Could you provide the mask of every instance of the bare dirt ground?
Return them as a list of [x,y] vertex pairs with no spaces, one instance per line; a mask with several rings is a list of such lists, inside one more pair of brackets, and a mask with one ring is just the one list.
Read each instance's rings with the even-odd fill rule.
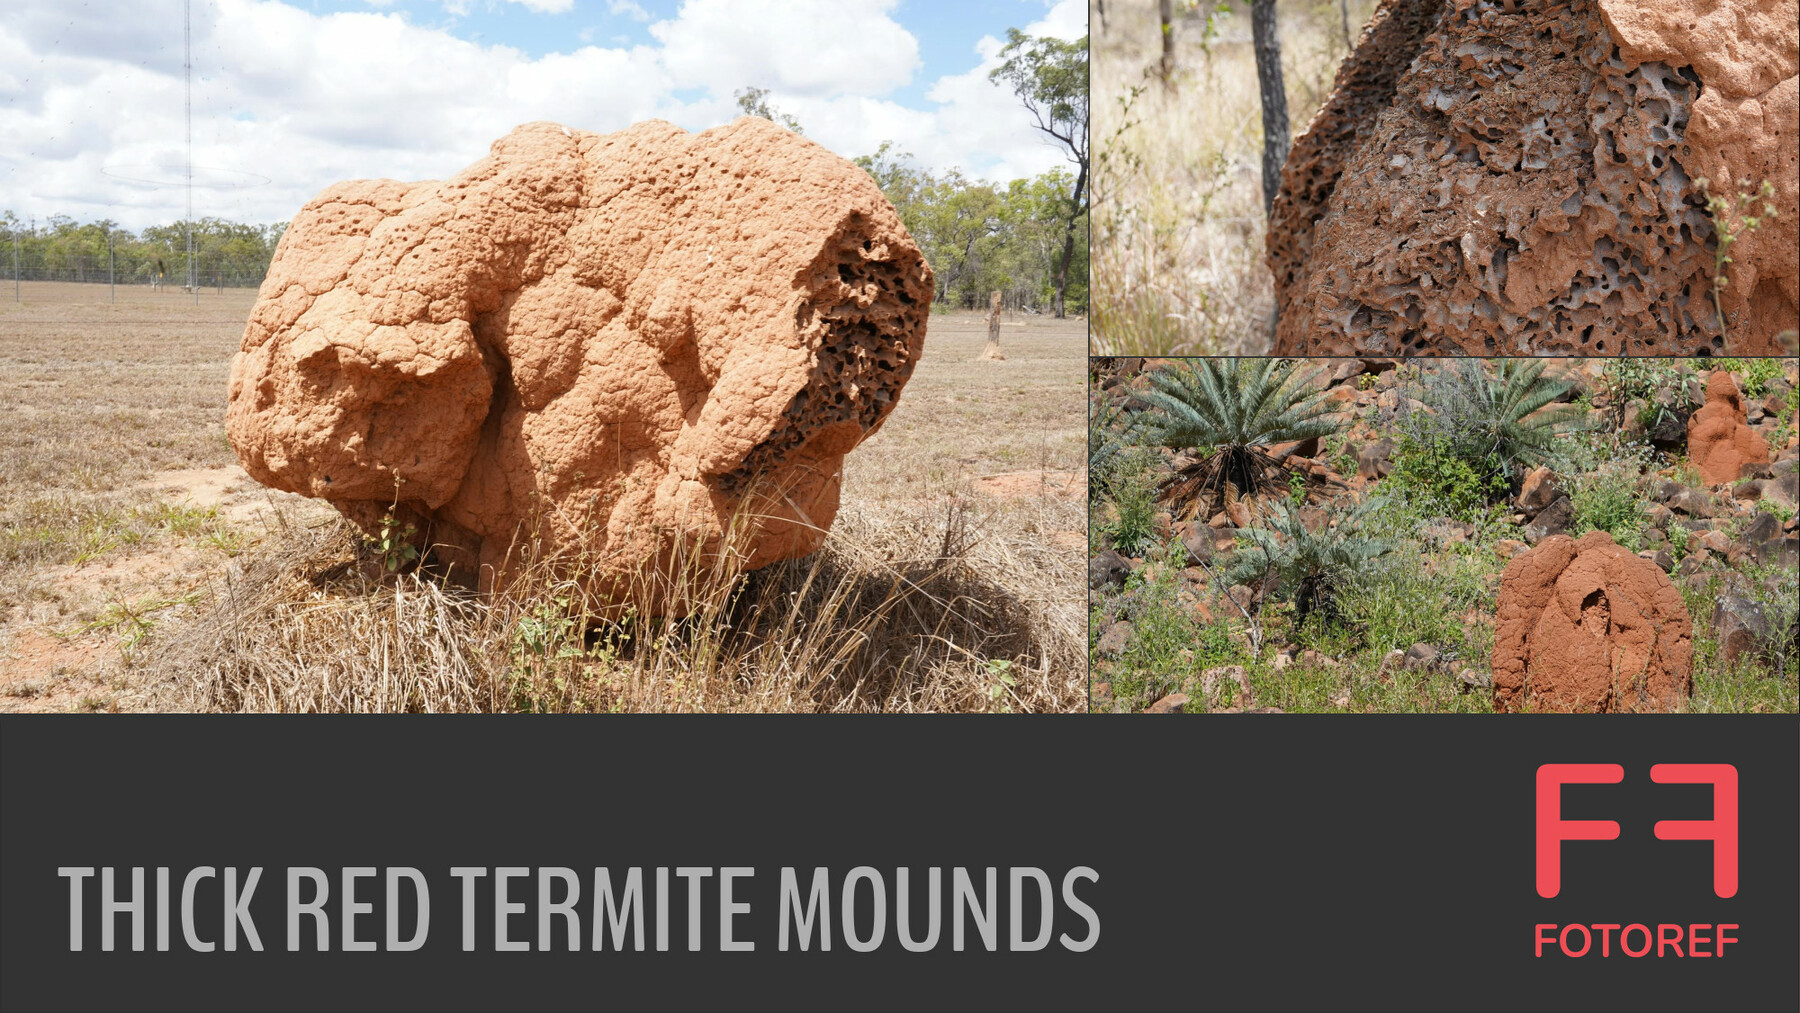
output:
[[[270,557],[283,558],[338,522],[328,505],[258,486],[238,467],[222,427],[229,366],[255,293],[239,289],[190,295],[121,286],[114,304],[102,285],[25,283],[21,301],[0,300],[0,710],[107,711],[157,708],[169,674],[157,654],[203,612],[213,616],[221,584]],[[933,316],[924,357],[885,427],[846,459],[844,502],[828,545],[857,554],[893,538],[897,523],[962,514],[973,542],[967,560],[1032,605],[1037,641],[1051,643],[1025,709],[1078,709],[1085,703],[1085,675],[1080,665],[1085,616],[1077,574],[1085,547],[1085,320],[1009,319],[1002,333],[1005,362],[976,361],[986,342],[985,319],[976,313]],[[1023,689],[991,696],[1026,703]],[[720,709],[742,704],[721,697],[708,699]]]

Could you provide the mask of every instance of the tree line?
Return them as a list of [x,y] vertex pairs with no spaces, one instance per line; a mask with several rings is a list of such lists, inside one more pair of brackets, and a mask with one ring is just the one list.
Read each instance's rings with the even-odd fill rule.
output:
[[[188,228],[186,222],[149,226],[138,233],[122,228],[109,219],[80,224],[66,215],[56,215],[42,221],[22,219],[10,210],[0,210],[0,275],[30,280],[104,283],[111,279],[124,284],[185,284],[188,271]],[[238,223],[210,217],[192,222],[193,261],[196,280],[201,286],[254,287],[260,285],[287,222],[264,225]]]
[[[938,306],[945,308],[985,308],[991,291],[1001,291],[1007,308],[1049,311],[1054,300],[1054,264],[1064,242],[1065,207],[1073,176],[1060,168],[1031,179],[999,185],[968,178],[957,168],[934,174],[884,143],[876,154],[854,160],[872,176],[898,211],[936,273]],[[108,220],[81,224],[62,214],[35,223],[0,210],[0,279],[13,276],[16,236],[18,275],[25,280],[141,284],[160,280],[172,286],[185,285],[187,240],[183,222],[150,226],[137,233]],[[202,286],[252,287],[259,286],[287,223],[245,224],[208,217],[193,222],[195,274]],[[1083,208],[1069,271],[1066,301],[1071,312],[1084,312],[1087,301],[1087,229]],[[113,261],[109,276],[108,236]]]
[[[998,290],[1009,308],[1046,311],[1057,317],[1086,311],[1088,300],[1088,39],[1072,41],[1032,36],[1010,28],[999,66],[990,73],[990,81],[1009,86],[1033,120],[1034,128],[1062,150],[1074,171],[1058,168],[1032,179],[1014,180],[1002,185],[970,179],[958,167],[934,173],[888,143],[854,161],[875,179],[935,271],[937,305],[948,308],[986,308],[991,293]],[[751,86],[734,93],[740,110],[804,134],[800,121],[770,104],[767,89]]]
[[[884,143],[875,154],[855,159],[877,182],[922,250],[936,275],[937,305],[946,308],[985,308],[991,292],[1001,291],[1006,307],[1054,312],[1056,266],[1065,241],[1067,201],[1074,175],[1062,169],[1000,185],[970,179],[954,168],[936,174]],[[1065,301],[1068,310],[1084,313],[1087,301],[1087,237],[1085,207],[1076,222],[1076,238],[1069,265]]]

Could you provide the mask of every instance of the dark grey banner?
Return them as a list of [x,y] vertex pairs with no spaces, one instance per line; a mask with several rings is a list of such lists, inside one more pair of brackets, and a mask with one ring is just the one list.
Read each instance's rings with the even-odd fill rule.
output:
[[1800,726],[1790,717],[1289,717],[1164,721],[1106,718],[657,718],[6,718],[0,721],[0,1001],[7,1010],[92,1009],[1795,1009],[1800,915]]

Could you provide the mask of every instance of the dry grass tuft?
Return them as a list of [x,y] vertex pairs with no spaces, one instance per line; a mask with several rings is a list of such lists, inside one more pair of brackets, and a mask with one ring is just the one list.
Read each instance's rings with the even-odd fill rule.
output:
[[[994,536],[995,517],[953,498],[942,516],[864,512],[839,519],[822,551],[746,574],[737,565],[742,553],[718,552],[641,580],[628,607],[596,599],[565,571],[538,564],[497,594],[477,596],[415,572],[371,579],[380,569],[353,528],[339,520],[297,530],[217,580],[205,612],[141,651],[155,657],[145,672],[160,691],[156,709],[248,711],[415,712],[494,711],[1063,711],[1083,705],[1083,615],[1066,606],[1067,571],[1027,540]],[[690,602],[684,618],[646,618],[649,601]],[[1079,504],[1045,503],[1045,535]]]

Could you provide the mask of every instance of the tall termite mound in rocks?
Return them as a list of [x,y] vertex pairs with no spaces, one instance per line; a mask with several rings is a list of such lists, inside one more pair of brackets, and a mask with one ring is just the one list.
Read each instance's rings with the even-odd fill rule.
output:
[[[1309,128],[1293,145],[1266,239],[1280,316],[1276,354],[1779,354],[1778,332],[1800,326],[1800,138],[1800,37],[1794,0],[1384,0]],[[1734,203],[1741,181],[1772,183],[1778,216],[1738,235],[1721,300],[1727,319],[1722,326],[1713,298],[1718,238],[1697,179]]]
[[227,430],[245,468],[265,485],[325,499],[372,533],[391,508],[463,579],[488,588],[515,568],[523,549],[581,559],[604,593],[695,548],[717,550],[728,531],[752,568],[813,551],[837,513],[842,457],[883,423],[922,353],[933,275],[899,218],[865,171],[767,120],[746,118],[696,135],[654,120],[606,136],[533,122],[496,141],[489,155],[446,182],[352,181],[331,186],[296,215],[278,248],[233,365]]
[[1494,704],[1499,711],[1617,712],[1670,710],[1692,692],[1692,626],[1680,593],[1659,566],[1616,545],[1605,531],[1591,531],[1578,540],[1555,534],[1511,561],[1502,575],[1492,661]]
[[1687,445],[1690,458],[1705,483],[1711,485],[1737,481],[1744,465],[1769,461],[1768,445],[1763,436],[1747,424],[1747,414],[1743,399],[1730,373],[1722,368],[1710,373],[1705,390],[1705,404],[1687,421]]

